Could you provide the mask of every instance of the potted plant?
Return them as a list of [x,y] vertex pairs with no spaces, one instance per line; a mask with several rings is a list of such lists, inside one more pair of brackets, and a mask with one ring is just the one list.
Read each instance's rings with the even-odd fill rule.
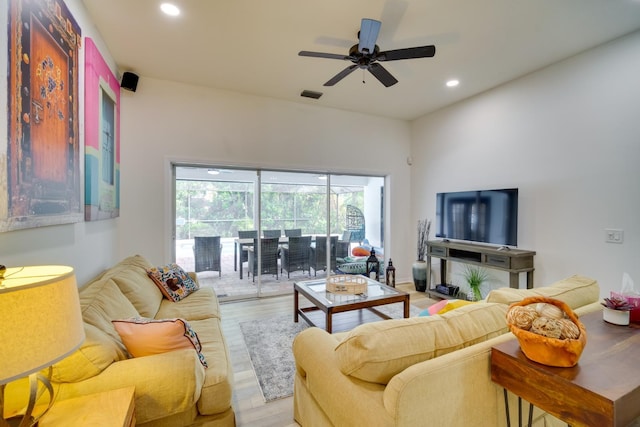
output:
[[609,323],[626,326],[629,325],[630,319],[630,312],[633,308],[633,306],[629,304],[627,300],[620,298],[613,297],[611,298],[604,298],[604,302],[600,303],[604,306],[603,313],[603,320]]
[[484,282],[488,280],[488,275],[486,271],[482,268],[477,266],[466,265],[463,275],[468,285],[472,292],[475,301],[479,301],[483,298],[481,293],[480,288]]
[[427,245],[430,229],[431,221],[426,219],[418,220],[417,231],[417,260],[413,263],[412,268],[413,278],[416,291],[424,292],[426,291],[427,273],[427,264],[424,259],[427,249]]

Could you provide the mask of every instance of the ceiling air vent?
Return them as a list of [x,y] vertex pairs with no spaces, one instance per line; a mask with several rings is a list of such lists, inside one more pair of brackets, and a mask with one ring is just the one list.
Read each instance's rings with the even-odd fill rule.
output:
[[324,93],[307,90],[303,90],[301,94],[302,97],[306,97],[315,99],[319,99],[323,94]]

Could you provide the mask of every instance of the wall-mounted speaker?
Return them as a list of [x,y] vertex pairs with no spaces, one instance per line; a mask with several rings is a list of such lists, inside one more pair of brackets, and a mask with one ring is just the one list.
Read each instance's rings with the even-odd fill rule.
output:
[[134,92],[136,91],[137,86],[139,78],[140,77],[136,74],[132,72],[124,72],[122,76],[121,84],[120,86],[124,89]]

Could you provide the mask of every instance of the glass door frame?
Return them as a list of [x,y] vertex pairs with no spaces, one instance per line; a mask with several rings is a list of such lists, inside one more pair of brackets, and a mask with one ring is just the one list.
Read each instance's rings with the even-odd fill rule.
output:
[[[263,223],[263,189],[267,182],[264,174],[292,174],[292,179],[295,179],[295,173],[314,180],[318,177],[325,176],[327,180],[322,185],[324,189],[324,214],[326,222],[323,233],[327,236],[327,245],[326,258],[327,274],[331,274],[332,261],[331,257],[330,238],[333,228],[340,229],[338,213],[340,194],[333,194],[331,190],[340,190],[341,186],[348,185],[340,182],[346,179],[351,178],[365,182],[372,179],[381,179],[380,184],[382,188],[378,204],[381,208],[379,213],[380,229],[379,244],[384,247],[385,205],[388,198],[384,193],[388,177],[383,176],[324,172],[290,170],[269,168],[254,168],[230,166],[220,166],[208,164],[195,164],[187,162],[171,161],[171,187],[172,185],[171,198],[172,232],[171,253],[173,260],[177,262],[178,227],[177,220],[177,194],[176,183],[180,180],[189,180],[178,175],[177,170],[181,168],[191,168],[201,170],[223,170],[248,172],[255,175],[253,190],[253,229],[258,230],[259,237],[262,235]],[[255,291],[240,298],[274,296],[273,292],[265,292],[262,275],[258,274],[255,284]],[[261,271],[261,259],[260,248],[257,248],[258,273]],[[332,206],[332,197],[335,201],[336,206]],[[208,180],[214,182],[216,181],[215,177]],[[364,188],[367,184],[357,184]],[[377,214],[373,211],[368,216]],[[229,296],[228,300],[237,299]],[[310,185],[318,186],[317,182]],[[242,261],[238,267],[242,268]],[[336,213],[331,209],[335,207]],[[308,278],[313,279],[314,275]]]

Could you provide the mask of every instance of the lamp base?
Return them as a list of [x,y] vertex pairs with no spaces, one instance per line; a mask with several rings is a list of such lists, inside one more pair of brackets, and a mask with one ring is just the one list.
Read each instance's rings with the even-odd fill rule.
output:
[[[51,408],[53,401],[53,388],[49,380],[52,371],[50,366],[49,371],[49,379],[38,373],[33,373],[29,375],[29,386],[30,390],[29,401],[26,408],[22,411],[23,415],[13,416],[7,419],[2,418],[4,411],[4,399],[5,385],[0,385],[0,427],[33,427],[38,425],[38,420]],[[38,395],[38,380],[42,383],[49,394],[49,402],[47,407],[38,417],[33,417],[32,415]]]
[[25,420],[25,416],[17,416],[4,420],[5,424],[3,425],[10,427],[18,427],[26,425],[36,427],[38,426],[38,422],[34,418],[30,416]]

